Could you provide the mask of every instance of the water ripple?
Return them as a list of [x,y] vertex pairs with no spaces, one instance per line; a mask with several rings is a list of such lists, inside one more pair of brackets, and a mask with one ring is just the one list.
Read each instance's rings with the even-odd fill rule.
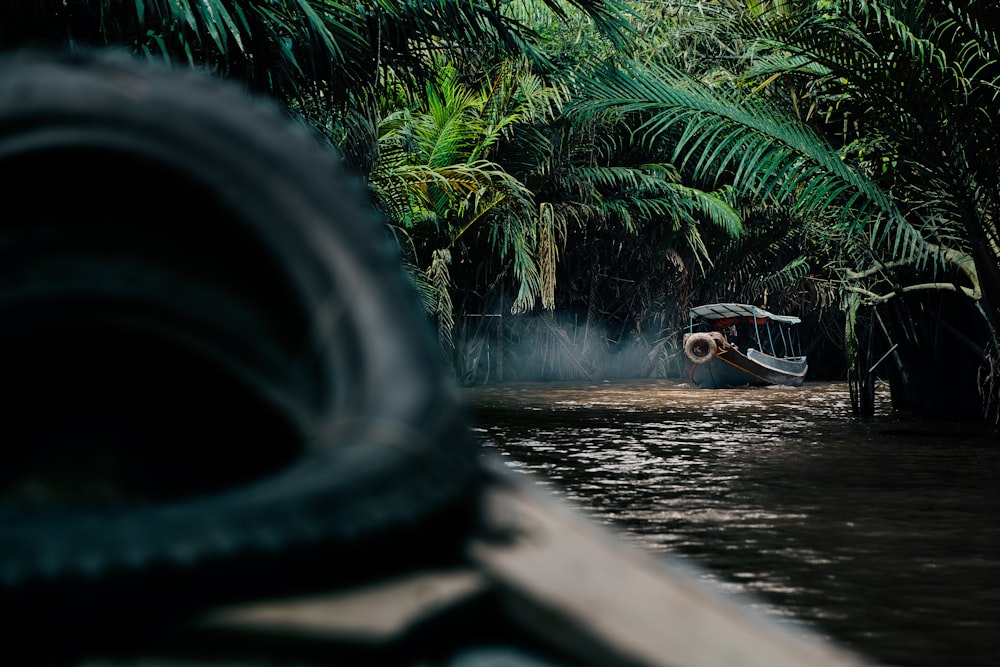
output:
[[852,648],[899,667],[1000,666],[1000,539],[996,516],[1000,516],[1000,450],[995,436],[971,426],[923,424],[888,412],[869,421],[852,418],[846,385],[811,382],[800,388],[698,390],[683,384],[652,380],[623,383],[504,385],[468,391],[478,419],[476,434],[512,468],[527,474],[641,548],[697,561],[717,587],[750,596],[761,610],[794,624],[812,625]]

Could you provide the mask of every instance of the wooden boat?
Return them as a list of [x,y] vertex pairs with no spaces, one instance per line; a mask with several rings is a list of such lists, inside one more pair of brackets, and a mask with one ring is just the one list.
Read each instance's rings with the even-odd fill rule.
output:
[[776,315],[753,305],[734,303],[717,303],[691,308],[689,315],[689,329],[683,338],[685,355],[691,362],[689,373],[692,382],[701,387],[715,388],[722,387],[778,385],[801,386],[807,371],[807,361],[801,350],[795,325],[800,323],[799,317]]

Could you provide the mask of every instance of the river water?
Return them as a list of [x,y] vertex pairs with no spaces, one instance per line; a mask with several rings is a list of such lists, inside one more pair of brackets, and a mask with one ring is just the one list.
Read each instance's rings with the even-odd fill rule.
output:
[[799,388],[778,387],[702,390],[664,379],[615,383],[508,384],[468,389],[467,397],[475,410],[479,438],[512,468],[524,473],[641,549],[695,562],[709,586],[749,596],[755,607],[787,624],[805,626],[872,660],[901,667],[1000,666],[1000,440],[988,430],[974,425],[925,423],[894,415],[880,393],[879,416],[867,419],[853,418],[846,383],[808,383]]

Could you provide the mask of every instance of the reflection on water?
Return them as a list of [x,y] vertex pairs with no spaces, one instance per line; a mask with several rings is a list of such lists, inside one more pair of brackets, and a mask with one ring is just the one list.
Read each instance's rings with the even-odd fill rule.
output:
[[1000,533],[998,529],[1000,442],[986,430],[972,426],[912,422],[889,415],[861,421],[851,416],[847,386],[839,383],[808,383],[802,388],[775,387],[703,391],[663,380],[607,384],[524,384],[470,389],[467,397],[476,409],[481,440],[498,451],[511,467],[526,472],[595,519],[618,527],[626,539],[651,552],[675,552],[700,563],[715,586],[755,596],[762,609],[795,623],[807,623],[843,645],[886,663],[899,666],[1000,665]]

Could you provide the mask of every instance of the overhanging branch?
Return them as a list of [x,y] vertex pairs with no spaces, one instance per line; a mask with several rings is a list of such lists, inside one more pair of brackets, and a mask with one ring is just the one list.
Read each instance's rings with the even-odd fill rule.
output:
[[[938,257],[942,264],[958,271],[968,280],[969,286],[957,284],[953,282],[930,282],[904,286],[882,295],[866,289],[848,285],[844,287],[849,291],[863,295],[873,303],[883,303],[902,293],[917,291],[944,290],[963,294],[976,302],[982,298],[982,292],[978,274],[974,259],[967,253],[949,248],[945,248],[932,244],[927,244],[928,249]],[[871,267],[862,271],[845,270],[845,277],[850,280],[861,280],[889,270],[912,265],[911,261],[898,260],[886,263],[877,262]]]

